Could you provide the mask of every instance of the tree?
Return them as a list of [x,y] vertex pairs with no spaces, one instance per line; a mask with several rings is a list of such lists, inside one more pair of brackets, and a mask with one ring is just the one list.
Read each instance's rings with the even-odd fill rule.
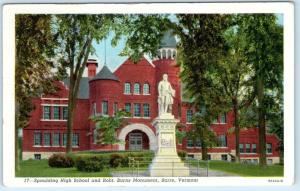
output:
[[106,116],[102,115],[98,116],[92,116],[91,119],[96,124],[97,140],[97,144],[110,145],[112,150],[113,145],[120,142],[121,141],[117,139],[116,134],[116,130],[124,126],[128,123],[125,117],[129,117],[130,113],[123,111],[119,111],[113,116]]
[[107,36],[111,27],[114,26],[114,17],[111,15],[60,15],[56,17],[57,21],[57,28],[59,36],[59,42],[61,47],[60,52],[61,57],[59,62],[60,62],[59,72],[65,75],[69,72],[70,79],[68,103],[67,137],[66,152],[68,153],[72,151],[72,147],[71,145],[72,139],[73,123],[74,113],[76,105],[76,100],[79,88],[80,81],[88,59],[89,55],[93,53],[94,51],[92,44],[93,41],[99,42]]
[[239,116],[240,110],[244,107],[249,105],[255,97],[255,93],[251,87],[252,83],[252,77],[253,73],[249,64],[248,63],[243,50],[246,45],[244,40],[245,36],[239,30],[238,26],[235,25],[224,33],[228,49],[224,53],[223,57],[216,63],[215,68],[212,72],[213,77],[215,86],[221,86],[222,91],[220,96],[226,96],[229,102],[228,104],[234,114],[234,123],[235,145],[235,150],[236,154],[235,159],[236,162],[240,162],[239,142],[240,136],[240,122]]
[[268,103],[269,97],[272,97],[278,93],[280,88],[282,88],[283,70],[283,42],[282,27],[277,25],[276,20],[276,16],[273,14],[251,14],[249,15],[240,15],[239,25],[242,32],[246,35],[245,41],[248,46],[245,49],[248,62],[254,70],[254,78],[255,82],[253,87],[257,94],[257,104],[259,136],[259,162],[260,166],[266,166],[266,118],[269,112],[270,105]]
[[55,37],[51,29],[52,19],[50,15],[29,15],[21,14],[16,16],[16,29],[16,52],[15,75],[15,152],[15,161],[16,167],[18,170],[19,148],[18,133],[19,129],[25,128],[28,124],[29,117],[31,112],[34,108],[31,98],[39,96],[41,92],[53,92],[54,88],[52,84],[54,77],[50,70],[54,67],[50,61],[54,54],[54,49],[56,45]]

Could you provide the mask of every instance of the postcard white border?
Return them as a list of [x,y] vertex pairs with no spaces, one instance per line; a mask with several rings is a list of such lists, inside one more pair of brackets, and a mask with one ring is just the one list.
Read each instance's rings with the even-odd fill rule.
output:
[[[57,187],[100,186],[264,186],[291,185],[294,181],[294,7],[292,3],[286,3],[275,2],[271,3],[264,2],[260,3],[151,3],[129,4],[26,4],[4,5],[3,10],[3,107],[3,182],[6,186],[15,187]],[[14,56],[15,50],[15,27],[14,16],[21,13],[36,14],[42,13],[53,14],[76,13],[88,14],[115,13],[282,13],[284,18],[283,22],[284,26],[284,128],[284,140],[285,148],[284,159],[285,163],[284,170],[284,178],[278,178],[271,177],[257,178],[233,177],[199,177],[198,183],[159,183],[155,184],[151,183],[109,183],[105,184],[93,183],[71,183],[73,184],[63,183],[54,184],[52,183],[25,183],[23,178],[16,178],[14,170],[14,99],[14,66],[15,60]],[[271,183],[270,180],[276,181]],[[282,180],[278,182],[275,180]]]

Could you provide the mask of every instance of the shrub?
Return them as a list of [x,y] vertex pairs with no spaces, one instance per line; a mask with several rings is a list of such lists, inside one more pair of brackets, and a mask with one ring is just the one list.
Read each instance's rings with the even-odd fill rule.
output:
[[183,150],[179,151],[178,152],[178,156],[182,159],[180,160],[185,160],[187,154],[186,151],[181,151]]
[[110,167],[114,168],[118,167],[122,165],[122,163],[124,156],[118,155],[120,154],[111,154],[110,157],[110,162],[109,160]]
[[74,160],[69,156],[65,154],[53,154],[48,160],[48,165],[51,167],[65,168],[69,168],[74,166]]
[[77,170],[87,172],[99,172],[103,170],[106,166],[107,162],[106,157],[100,156],[91,156],[86,157],[78,157],[76,161],[76,166]]

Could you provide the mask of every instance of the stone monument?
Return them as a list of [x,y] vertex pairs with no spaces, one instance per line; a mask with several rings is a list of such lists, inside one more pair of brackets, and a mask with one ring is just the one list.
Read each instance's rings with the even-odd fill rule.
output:
[[158,89],[158,100],[159,116],[153,120],[152,124],[156,129],[156,135],[158,146],[156,151],[155,156],[149,169],[150,171],[150,176],[160,177],[165,176],[189,176],[189,168],[185,167],[184,164],[178,156],[176,146],[176,136],[175,132],[176,128],[176,125],[179,121],[171,114],[173,99],[175,96],[175,91],[172,87],[168,80],[168,74],[163,74],[163,80],[159,82]]

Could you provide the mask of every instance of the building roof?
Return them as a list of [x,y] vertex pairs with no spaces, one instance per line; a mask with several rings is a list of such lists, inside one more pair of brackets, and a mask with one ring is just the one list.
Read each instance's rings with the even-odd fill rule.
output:
[[90,81],[97,80],[112,80],[119,81],[119,80],[110,70],[105,64],[100,71],[99,71],[95,77],[90,80]]
[[159,47],[162,48],[176,48],[177,45],[176,40],[174,36],[170,30],[166,32],[165,33],[162,39]]
[[[79,88],[77,96],[78,99],[89,99],[89,82],[88,84],[89,78],[87,77],[82,77],[79,85]],[[65,78],[64,80],[63,78],[64,85],[68,87],[68,89],[70,84],[69,82],[69,78]]]

